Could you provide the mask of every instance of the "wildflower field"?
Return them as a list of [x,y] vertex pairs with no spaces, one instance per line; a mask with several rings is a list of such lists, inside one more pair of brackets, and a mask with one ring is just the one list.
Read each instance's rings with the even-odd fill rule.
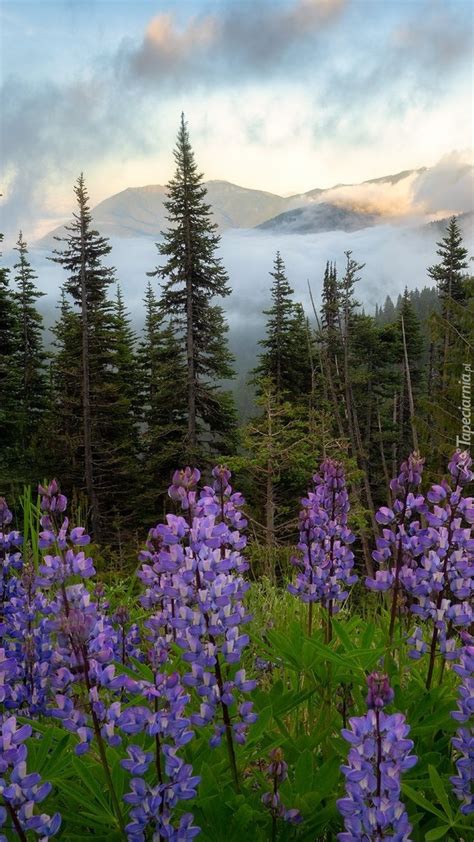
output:
[[287,581],[251,580],[246,554],[245,500],[231,486],[230,471],[216,466],[206,485],[195,468],[175,472],[169,494],[174,512],[151,529],[134,577],[105,582],[95,573],[94,548],[83,528],[68,521],[68,502],[55,481],[39,488],[38,506],[24,499],[24,534],[12,529],[12,514],[5,500],[0,501],[2,592],[0,667],[1,734],[0,777],[2,840],[180,840],[371,840],[473,840],[473,710],[472,567],[474,507],[464,490],[473,477],[469,454],[455,452],[446,478],[424,490],[422,458],[412,453],[391,483],[392,505],[378,509],[380,533],[373,555],[377,570],[373,578],[363,576],[358,565],[343,466],[325,458],[301,502],[300,541],[292,559],[294,573]]

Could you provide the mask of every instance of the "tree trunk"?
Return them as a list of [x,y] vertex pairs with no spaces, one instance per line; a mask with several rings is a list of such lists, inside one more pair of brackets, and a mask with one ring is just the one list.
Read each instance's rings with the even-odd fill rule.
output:
[[378,401],[377,402],[377,420],[379,436],[379,445],[381,458],[381,462],[385,481],[387,490],[387,497],[388,505],[391,506],[390,479],[384,450],[381,419]]
[[396,429],[397,419],[397,408],[398,396],[396,392],[393,397],[393,407],[392,420],[394,431],[394,437],[392,447],[392,475],[393,477],[397,476],[397,441],[395,433]]
[[[332,375],[331,362],[328,356],[327,351],[322,343],[320,356],[321,370],[325,369],[327,381],[328,385],[339,435],[343,439],[345,434],[339,408],[339,404]],[[308,286],[311,303],[319,333],[321,334],[321,327],[314,301],[310,284],[308,279]],[[326,390],[326,382],[323,374],[323,389]]]
[[415,421],[415,410],[414,403],[411,380],[411,376],[408,356],[403,315],[401,318],[402,336],[403,344],[406,375],[406,381],[408,394],[409,410],[411,430],[412,432],[413,448],[417,453],[419,450],[418,439]]
[[185,211],[184,215],[186,250],[186,346],[187,370],[188,416],[188,445],[192,457],[196,458],[197,444],[196,403],[196,390],[194,344],[194,322],[192,289],[193,273],[192,249],[188,205],[186,171],[184,177],[184,203]]
[[83,418],[84,460],[86,491],[91,508],[91,520],[93,536],[95,541],[100,540],[100,523],[98,503],[94,482],[94,474],[92,444],[92,434],[91,411],[89,353],[89,326],[86,281],[85,232],[85,225],[83,211],[81,207],[81,268],[80,272],[81,286],[82,363],[82,396]]
[[370,485],[368,471],[368,466],[363,447],[358,416],[353,397],[353,393],[349,375],[349,314],[346,303],[344,315],[343,354],[344,380],[347,418],[352,448],[355,456],[363,473],[363,480],[367,506],[369,510],[372,527],[375,539],[377,533],[377,525],[375,519],[374,507]]
[[273,435],[272,412],[271,406],[268,404],[267,415],[267,429],[269,445],[267,463],[266,497],[265,508],[266,534],[266,542],[268,547],[273,547],[275,543],[275,512],[274,489],[273,447]]
[[450,308],[452,289],[452,273],[450,269],[448,276],[448,287],[447,296],[445,300],[442,314],[445,320],[444,339],[442,374],[442,389],[445,390],[447,385],[447,373],[449,350],[450,327],[449,323],[450,313]]

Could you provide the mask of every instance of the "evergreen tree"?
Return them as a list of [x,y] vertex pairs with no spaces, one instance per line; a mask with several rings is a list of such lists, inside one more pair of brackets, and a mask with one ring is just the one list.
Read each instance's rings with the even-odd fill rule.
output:
[[182,354],[186,361],[187,377],[186,413],[188,426],[186,448],[181,460],[195,458],[204,443],[213,450],[228,437],[235,426],[235,413],[230,396],[222,391],[218,383],[233,376],[231,355],[227,345],[227,327],[222,308],[213,302],[215,298],[229,295],[228,277],[220,259],[216,254],[220,239],[217,233],[217,225],[211,222],[211,207],[206,201],[206,189],[196,164],[186,124],[182,114],[175,152],[176,170],[174,178],[168,184],[168,198],[165,203],[170,227],[163,234],[164,242],[158,245],[159,252],[165,259],[165,264],[153,273],[164,278],[162,302],[163,309],[171,318],[173,328],[181,340]]
[[466,292],[465,285],[467,262],[467,252],[462,243],[462,237],[456,217],[454,215],[449,221],[446,231],[446,235],[438,244],[437,253],[441,259],[439,263],[428,268],[428,275],[436,282],[441,308],[441,318],[443,322],[443,332],[441,365],[442,379],[442,388],[446,388],[448,376],[449,352],[457,328],[453,305],[463,305],[466,300]]
[[259,363],[253,373],[256,380],[269,378],[273,381],[277,397],[283,395],[289,400],[299,399],[310,392],[311,384],[311,369],[308,351],[308,344],[306,322],[302,307],[293,301],[293,291],[286,277],[284,262],[279,251],[277,251],[271,276],[273,280],[271,291],[272,305],[270,309],[263,312],[267,317],[265,338],[258,343],[264,350],[259,357]]
[[45,409],[46,393],[45,364],[46,359],[42,338],[43,320],[36,307],[36,302],[43,294],[37,289],[35,282],[37,277],[29,262],[27,246],[21,231],[16,246],[19,256],[18,262],[14,264],[16,289],[15,295],[18,323],[18,361],[20,370],[15,417],[17,432],[19,469],[23,482],[31,482],[40,480],[37,463],[38,435],[40,431],[42,415]]
[[84,466],[82,420],[82,401],[80,387],[82,377],[81,358],[81,315],[74,311],[63,286],[58,306],[59,316],[52,328],[54,353],[51,361],[49,383],[49,403],[46,421],[46,434],[44,440],[44,448],[46,455],[43,474],[53,473],[61,479],[62,486],[71,494],[74,488],[82,488],[84,481]]
[[259,381],[257,403],[259,414],[245,425],[241,432],[241,446],[239,455],[226,455],[226,463],[242,477],[242,485],[251,506],[253,527],[258,540],[271,547],[295,537],[297,521],[296,515],[301,489],[308,480],[308,473],[318,458],[318,454],[330,450],[334,444],[329,431],[329,420],[324,413],[318,413],[316,419],[310,419],[305,407],[282,400],[281,395],[277,395],[273,378],[266,378]]
[[64,287],[79,309],[81,322],[81,376],[78,383],[81,393],[81,426],[85,487],[90,507],[92,527],[96,541],[100,533],[99,490],[95,475],[95,466],[102,453],[98,433],[98,409],[102,406],[104,378],[109,360],[108,336],[112,322],[111,306],[107,298],[107,291],[114,278],[114,269],[103,266],[102,259],[112,251],[108,241],[93,229],[88,195],[82,173],[74,188],[78,209],[71,224],[66,226],[67,236],[55,238],[66,244],[62,251],[56,250],[51,260],[63,266],[69,275]]
[[358,273],[363,269],[365,264],[359,264],[352,257],[352,251],[346,251],[346,266],[345,273],[339,285],[341,300],[341,338],[343,349],[343,377],[347,428],[353,456],[356,460],[362,472],[365,496],[367,508],[371,518],[373,531],[376,532],[375,514],[370,479],[370,474],[367,449],[364,445],[362,430],[361,413],[354,396],[353,379],[351,368],[351,362],[354,356],[354,327],[357,320],[366,320],[366,316],[357,314],[360,304],[355,296],[355,285],[360,279]]
[[125,307],[120,287],[118,286],[112,313],[112,325],[107,329],[109,357],[107,361],[107,372],[102,382],[102,406],[97,413],[98,439],[101,443],[101,453],[97,460],[97,474],[101,497],[101,508],[110,516],[116,537],[120,537],[121,528],[130,524],[137,511],[138,473],[138,410],[139,404],[138,371],[135,349],[136,337],[131,327],[129,315]]
[[145,492],[142,496],[144,517],[148,519],[156,517],[163,505],[173,470],[182,462],[185,451],[188,427],[186,410],[187,402],[187,373],[180,342],[167,320],[162,307],[155,294],[149,282],[144,299],[145,321],[143,336],[138,349],[138,358],[141,404],[142,438],[142,448],[144,459]]
[[329,341],[333,344],[335,336],[339,333],[340,303],[340,292],[337,280],[337,272],[334,264],[327,262],[323,280],[322,293],[321,318],[322,329],[325,331]]
[[437,244],[438,248],[437,253],[441,259],[439,263],[428,268],[428,274],[436,283],[439,297],[443,305],[443,312],[450,299],[461,303],[465,301],[466,297],[465,282],[466,274],[465,270],[468,266],[467,259],[467,250],[463,245],[462,236],[457,219],[454,215],[448,223],[445,236]]
[[[17,304],[9,283],[9,269],[0,266],[0,442],[0,476],[5,484],[15,479],[16,465],[16,458],[18,454],[17,441],[16,401],[21,381],[21,372],[19,362],[19,345]],[[0,234],[0,244],[3,240],[3,234]]]

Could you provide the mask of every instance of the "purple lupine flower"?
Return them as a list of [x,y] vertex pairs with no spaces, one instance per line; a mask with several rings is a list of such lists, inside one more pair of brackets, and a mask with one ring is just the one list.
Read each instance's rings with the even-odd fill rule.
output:
[[289,584],[288,590],[310,605],[309,620],[309,629],[311,633],[312,613],[312,603],[321,602],[328,612],[328,622],[327,637],[331,636],[330,617],[338,611],[340,604],[348,597],[348,588],[357,581],[357,576],[353,573],[354,555],[349,547],[355,537],[348,526],[349,500],[346,485],[343,464],[328,458],[321,464],[320,472],[313,477],[314,491],[301,501],[303,506],[300,516],[300,540],[298,546],[302,556],[291,560],[298,571],[295,584]]
[[40,506],[43,512],[49,512],[53,513],[57,512],[61,513],[65,511],[67,507],[67,499],[64,495],[60,493],[59,484],[54,478],[48,485],[44,486],[40,484],[38,487],[38,492],[41,496]]
[[406,570],[406,577],[409,577],[413,566],[424,547],[424,534],[421,529],[419,516],[425,513],[427,508],[425,498],[417,490],[421,482],[424,460],[415,451],[402,463],[399,475],[390,482],[393,501],[391,507],[382,506],[376,514],[376,520],[383,528],[377,540],[377,548],[372,554],[374,561],[384,566],[376,572],[375,577],[366,577],[366,585],[369,589],[381,592],[386,592],[392,589],[392,600],[389,636],[392,641],[397,611],[400,589],[405,581],[402,571]]
[[[180,822],[177,827],[173,823],[173,810],[180,801],[196,797],[196,788],[201,778],[192,775],[192,767],[184,762],[177,754],[178,750],[193,738],[189,720],[185,715],[185,710],[190,698],[184,691],[177,673],[169,675],[155,671],[153,684],[142,684],[140,692],[153,704],[149,708],[142,705],[130,706],[122,713],[117,722],[118,727],[126,734],[147,734],[153,740],[154,752],[146,751],[135,745],[128,746],[128,759],[122,761],[122,766],[133,775],[130,783],[131,791],[124,796],[124,800],[131,805],[130,816],[132,820],[126,828],[129,840],[143,840],[147,829],[164,838],[190,840],[199,833],[199,828],[192,826],[192,817],[189,813],[184,824]],[[153,761],[158,779],[154,786],[142,780]]]
[[12,512],[9,510],[6,499],[4,497],[0,497],[0,531],[4,532],[3,531],[4,526],[10,524],[12,520]]
[[411,612],[421,620],[430,621],[430,643],[426,644],[420,626],[408,641],[414,645],[409,655],[417,660],[428,650],[430,654],[426,686],[430,688],[437,651],[447,660],[456,658],[456,638],[459,630],[470,626],[473,620],[472,597],[474,593],[474,542],[472,531],[474,520],[473,499],[463,496],[463,488],[473,477],[471,457],[466,453],[456,452],[449,463],[450,479],[432,486],[426,495],[429,503],[424,513],[428,526],[417,531],[417,544],[413,540],[405,546],[406,558],[400,576],[402,584],[411,600]]
[[[38,581],[32,566],[24,563],[18,548],[23,542],[19,533],[0,534],[0,587],[2,594],[2,603],[0,613],[0,640],[3,668],[7,660],[15,663],[14,673],[9,676],[7,684],[2,683],[6,672],[1,671],[0,678],[2,701],[6,710],[11,712],[21,709],[23,714],[32,716],[44,710],[48,694],[50,665],[52,647],[43,614],[46,609],[47,601],[38,588]],[[6,504],[2,503],[3,520],[10,522],[10,513],[5,513]]]
[[416,765],[417,757],[410,754],[414,743],[408,738],[409,728],[403,715],[399,713],[388,715],[382,708],[393,700],[393,693],[386,676],[374,673],[367,678],[369,711],[363,716],[349,719],[350,729],[342,729],[341,734],[350,745],[347,765],[340,767],[346,779],[346,796],[336,802],[344,821],[345,831],[338,834],[338,842],[353,842],[364,839],[379,842],[384,839],[396,839],[400,842],[408,842],[411,829],[406,811],[400,799],[401,783],[401,774]]
[[21,564],[21,556],[17,549],[12,553],[12,548],[19,548],[23,540],[19,532],[14,530],[9,532],[5,529],[12,521],[13,516],[4,497],[0,497],[0,573],[3,577],[5,573],[4,567],[9,568]]
[[2,719],[0,725],[0,793],[3,809],[0,809],[0,828],[10,823],[17,831],[21,831],[26,835],[30,830],[46,841],[58,832],[61,822],[61,816],[57,812],[53,817],[35,812],[36,805],[41,803],[50,793],[52,785],[41,781],[40,774],[27,772],[27,748],[24,741],[31,736],[32,730],[30,725],[18,726],[15,715]]
[[172,479],[172,483],[169,489],[169,495],[171,499],[180,504],[183,510],[187,510],[195,503],[197,491],[195,490],[199,482],[201,475],[199,470],[187,467],[183,470],[176,470],[173,475]]
[[143,606],[153,612],[144,624],[157,661],[164,661],[172,641],[180,647],[188,670],[183,677],[184,683],[193,690],[199,701],[199,707],[189,716],[193,725],[200,726],[214,723],[214,732],[209,745],[217,747],[225,734],[234,778],[237,784],[237,773],[233,744],[244,742],[247,728],[256,718],[251,702],[243,702],[240,695],[254,688],[255,682],[246,678],[244,670],[234,671],[250,638],[240,630],[250,619],[244,607],[243,599],[249,586],[242,576],[249,566],[240,553],[246,542],[239,530],[246,523],[241,511],[244,501],[241,495],[233,493],[230,483],[230,472],[225,468],[219,467],[213,470],[213,484],[198,491],[199,471],[188,468],[175,472],[169,493],[171,498],[180,504],[184,516],[168,515],[165,523],[150,531],[146,550],[139,556],[143,562],[139,575],[146,588],[142,601]]
[[283,754],[280,748],[271,750],[270,757],[271,762],[267,768],[267,774],[272,786],[271,791],[264,793],[261,799],[263,804],[269,809],[275,827],[277,820],[281,820],[290,824],[295,825],[301,823],[302,819],[299,810],[292,808],[289,809],[282,803],[279,789],[281,785],[288,777],[288,767],[283,758]]
[[463,802],[460,809],[463,814],[468,815],[474,813],[474,729],[472,725],[474,714],[474,640],[468,633],[463,633],[467,644],[462,648],[459,658],[459,663],[452,667],[462,679],[458,692],[458,710],[452,713],[453,718],[462,724],[452,739],[452,744],[457,754],[456,765],[457,775],[450,778],[454,791],[459,800]]

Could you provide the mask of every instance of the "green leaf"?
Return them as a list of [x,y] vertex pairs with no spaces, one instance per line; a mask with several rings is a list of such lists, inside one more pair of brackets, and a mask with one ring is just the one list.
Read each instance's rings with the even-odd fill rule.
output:
[[356,646],[344,627],[343,624],[333,619],[332,621],[333,627],[337,635],[347,651],[352,652],[356,650]]
[[428,768],[431,785],[439,801],[442,806],[447,817],[452,821],[453,815],[449,801],[449,798],[442,780],[438,772],[434,766],[430,765]]
[[258,712],[258,721],[251,727],[248,742],[252,743],[259,739],[262,735],[269,730],[269,726],[272,718],[273,713],[271,705],[268,705]]
[[448,839],[446,834],[450,831],[451,827],[450,825],[443,825],[432,829],[425,834],[425,838],[426,842],[433,842],[433,840],[444,839]]
[[445,815],[428,801],[422,793],[415,790],[407,784],[402,784],[402,789],[409,799],[419,806],[424,808],[427,811],[437,816],[443,820],[445,819]]
[[299,796],[312,790],[313,784],[313,764],[312,753],[307,749],[300,754],[295,767],[295,789]]

